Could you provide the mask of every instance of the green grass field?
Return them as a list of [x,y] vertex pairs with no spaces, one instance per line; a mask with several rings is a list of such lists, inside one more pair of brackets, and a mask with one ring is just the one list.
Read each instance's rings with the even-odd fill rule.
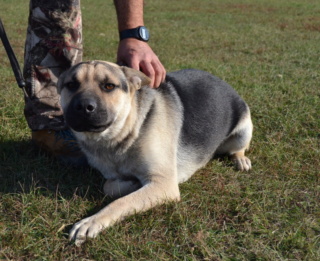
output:
[[[253,170],[248,173],[237,172],[226,162],[215,159],[180,187],[182,198],[181,202],[162,206],[129,218],[106,230],[96,240],[90,240],[80,248],[68,242],[67,233],[75,222],[99,210],[109,202],[102,192],[103,179],[97,171],[67,168],[33,150],[30,141],[30,133],[23,115],[24,104],[22,91],[17,88],[4,48],[0,46],[0,260],[233,260],[320,260],[320,43],[320,2],[316,0],[215,0],[186,0],[182,1],[160,0],[145,0],[145,22],[151,33],[151,45],[169,72],[184,68],[197,68],[211,72],[231,84],[247,102],[251,108],[255,129],[251,148],[248,154],[253,164]],[[118,35],[116,28],[116,19],[112,1],[100,0],[82,0],[85,54],[84,60],[97,59],[115,61]],[[1,0],[0,14],[19,61],[23,63],[23,51],[28,12],[28,1],[18,0]]]

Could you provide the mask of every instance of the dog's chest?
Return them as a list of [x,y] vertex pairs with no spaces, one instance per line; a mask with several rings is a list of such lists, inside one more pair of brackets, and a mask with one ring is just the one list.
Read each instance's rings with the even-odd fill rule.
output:
[[143,163],[142,165],[139,155],[138,150],[131,148],[124,153],[119,153],[117,150],[103,147],[103,146],[98,149],[96,145],[94,148],[87,147],[83,149],[86,154],[89,161],[90,165],[100,171],[106,179],[130,179],[133,177],[140,179],[145,172],[146,174],[145,168]]

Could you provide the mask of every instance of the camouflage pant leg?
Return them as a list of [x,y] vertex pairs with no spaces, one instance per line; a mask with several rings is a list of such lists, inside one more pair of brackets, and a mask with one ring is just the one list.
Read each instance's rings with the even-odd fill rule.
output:
[[44,0],[31,0],[30,5],[30,10],[25,49],[25,54],[24,75],[26,82],[26,90],[29,97],[26,101],[25,110],[25,114],[29,127],[33,130],[49,129],[54,130],[60,130],[65,128],[65,124],[61,107],[59,103],[60,96],[57,91],[57,80],[60,74],[74,64],[81,62],[82,56],[82,26],[80,4],[80,0],[56,0],[52,1]]

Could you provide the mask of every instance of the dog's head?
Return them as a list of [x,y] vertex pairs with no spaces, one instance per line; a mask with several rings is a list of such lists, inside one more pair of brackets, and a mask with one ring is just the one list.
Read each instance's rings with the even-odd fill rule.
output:
[[142,73],[136,70],[126,67],[121,67],[112,63],[100,61],[90,61],[81,63],[74,66],[60,76],[58,83],[58,89],[61,95],[61,103],[66,121],[69,127],[77,132],[104,132],[109,126],[115,122],[118,117],[125,113],[130,107],[135,92],[143,86],[150,84],[150,79]]

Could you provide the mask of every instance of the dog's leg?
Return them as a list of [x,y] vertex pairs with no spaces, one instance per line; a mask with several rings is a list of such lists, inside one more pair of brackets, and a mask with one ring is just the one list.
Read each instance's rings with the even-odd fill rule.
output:
[[105,194],[113,198],[117,198],[128,195],[129,194],[137,190],[142,186],[140,182],[137,180],[121,180],[118,179],[114,180],[106,180],[106,181],[103,188]]
[[249,147],[252,135],[253,126],[251,120],[249,112],[247,116],[248,117],[244,117],[244,118],[238,125],[232,133],[223,143],[217,150],[217,154],[229,154],[237,169],[241,171],[247,171],[251,169],[251,163],[250,159],[245,156],[245,152]]
[[177,201],[180,199],[180,195],[177,181],[171,180],[172,179],[164,181],[163,177],[145,185],[140,189],[124,197],[115,200],[96,214],[90,217],[84,219],[74,225],[70,233],[69,240],[75,240],[76,245],[80,245],[88,238],[94,238],[104,229],[121,220],[127,216],[140,212],[145,211],[156,205],[169,201]]

